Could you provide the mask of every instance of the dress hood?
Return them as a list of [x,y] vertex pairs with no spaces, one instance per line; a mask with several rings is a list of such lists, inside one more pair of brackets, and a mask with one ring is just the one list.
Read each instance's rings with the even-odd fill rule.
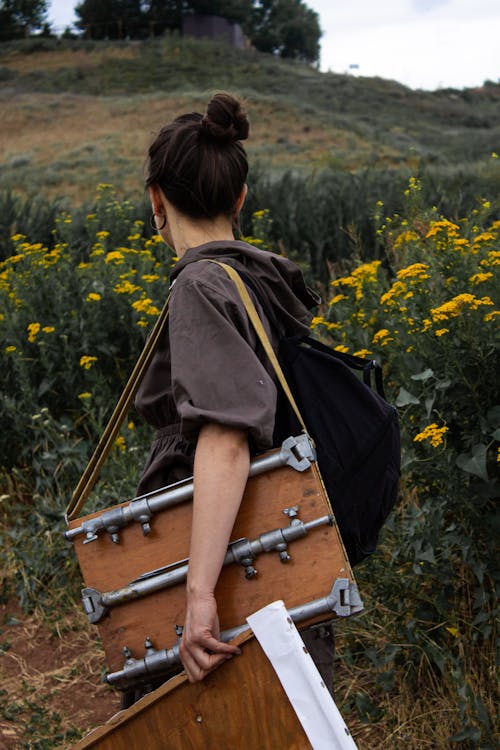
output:
[[271,305],[275,316],[283,325],[285,334],[296,331],[298,322],[309,328],[311,317],[310,310],[321,302],[320,296],[306,285],[302,273],[296,264],[284,257],[268,251],[258,249],[244,241],[232,240],[211,242],[189,249],[180,261],[176,264],[171,273],[171,282],[174,283],[179,274],[190,264],[200,260],[213,259],[227,262],[239,271],[248,274],[264,294]]

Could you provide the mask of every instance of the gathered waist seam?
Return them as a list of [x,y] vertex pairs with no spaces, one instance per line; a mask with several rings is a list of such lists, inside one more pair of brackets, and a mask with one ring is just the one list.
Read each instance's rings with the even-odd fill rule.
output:
[[183,438],[189,441],[195,439],[196,435],[196,431],[192,431],[188,433],[183,433],[181,430],[181,424],[179,421],[178,423],[174,423],[164,427],[157,430],[155,436],[155,440],[157,440],[165,437],[176,436]]

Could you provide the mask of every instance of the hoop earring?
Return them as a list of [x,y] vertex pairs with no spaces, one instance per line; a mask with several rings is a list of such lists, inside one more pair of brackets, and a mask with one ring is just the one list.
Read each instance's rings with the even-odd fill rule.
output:
[[159,231],[163,230],[167,223],[167,219],[166,215],[162,214],[158,214],[158,216],[162,216],[163,218],[163,222],[160,227],[156,225],[155,218],[156,214],[153,212],[150,217],[150,224],[153,230],[158,231]]

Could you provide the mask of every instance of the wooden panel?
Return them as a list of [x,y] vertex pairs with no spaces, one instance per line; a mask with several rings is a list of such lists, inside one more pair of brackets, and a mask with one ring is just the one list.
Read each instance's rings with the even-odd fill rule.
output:
[[[310,531],[307,536],[290,544],[291,560],[285,564],[281,563],[277,552],[261,554],[253,563],[259,573],[256,578],[246,580],[242,566],[233,565],[223,568],[216,590],[221,630],[244,623],[247,615],[276,599],[283,599],[288,609],[328,594],[335,580],[340,577],[354,580],[336,527],[323,526]],[[192,503],[186,502],[157,514],[152,521],[152,532],[144,538],[140,525],[135,523],[120,532],[120,543],[115,545],[107,534],[101,534],[96,541],[84,545],[82,536],[75,538],[75,546],[86,585],[104,591],[120,588],[146,572],[186,558],[189,552]],[[282,467],[249,479],[231,539],[256,538],[262,533],[289,524],[282,510],[294,505],[299,505],[299,517],[304,523],[331,512],[317,469],[315,465],[301,474],[289,467]],[[136,658],[144,656],[144,637],[150,636],[156,648],[169,648],[176,642],[175,624],[183,624],[185,607],[184,586],[177,586],[111,609],[97,626],[105,649],[108,667],[112,672],[121,669],[123,664],[122,647],[127,644]],[[70,522],[73,528],[94,515]]]
[[119,713],[74,746],[73,750],[167,750],[261,750],[268,747],[283,750],[311,750],[311,745],[270,664],[256,640],[252,639],[242,647],[243,654],[222,665],[201,683],[189,684],[184,675],[179,675],[128,709]]

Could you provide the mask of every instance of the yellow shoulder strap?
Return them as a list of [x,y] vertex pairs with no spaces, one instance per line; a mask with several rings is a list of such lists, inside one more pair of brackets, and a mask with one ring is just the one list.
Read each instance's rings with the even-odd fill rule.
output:
[[216,260],[207,259],[206,262],[211,262],[216,264],[223,268],[235,284],[244,305],[249,318],[268,357],[275,371],[277,377],[301,426],[303,431],[307,434],[307,429],[293,395],[286,380],[285,376],[265,330],[246,286],[238,273],[232,266]]
[[67,507],[65,516],[67,523],[78,515],[95,484],[104,463],[117,437],[122,424],[129,410],[138,387],[151,361],[158,340],[167,322],[168,314],[169,295],[133,370],[94,452],[85,469]]

